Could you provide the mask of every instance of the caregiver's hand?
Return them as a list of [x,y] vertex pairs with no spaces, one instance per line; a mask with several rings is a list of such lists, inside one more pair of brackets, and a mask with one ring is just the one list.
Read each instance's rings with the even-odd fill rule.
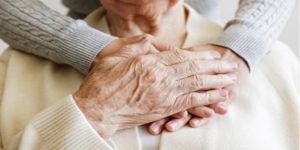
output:
[[[239,92],[239,89],[248,78],[250,74],[250,71],[248,66],[244,59],[242,58],[231,50],[231,49],[225,47],[214,45],[207,45],[203,46],[199,46],[190,48],[190,50],[197,51],[204,51],[211,50],[219,52],[222,56],[221,60],[224,60],[238,64],[238,67],[236,71],[234,72],[237,76],[237,82],[234,84],[226,88],[228,91],[229,89],[229,100],[231,100],[235,98]],[[228,102],[230,102],[231,101],[227,101],[225,102],[214,104],[210,106],[216,113],[221,114],[225,114],[227,111]]]
[[[178,112],[194,107],[211,104],[226,100],[228,93],[226,90],[213,90],[199,93],[194,91],[227,86],[234,83],[232,79],[235,76],[223,75],[196,75],[204,73],[209,74],[216,72],[232,72],[234,64],[223,61],[210,61],[218,57],[216,53],[208,52],[192,52],[180,50],[165,51],[160,53],[143,55],[149,53],[150,47],[145,46],[145,42],[148,46],[158,45],[153,39],[146,38],[142,38],[135,44],[126,46],[115,53],[106,56],[95,62],[93,67],[82,84],[79,90],[73,94],[74,99],[80,109],[94,128],[101,136],[106,137],[114,134],[117,130],[134,127],[164,118]],[[220,63],[224,64],[222,69],[216,66]],[[139,53],[133,52],[132,48],[139,49]],[[192,67],[194,66],[203,66],[201,67]]]
[[[197,107],[191,108],[186,111],[183,111],[174,115],[171,117],[162,119],[153,123],[149,127],[149,132],[153,134],[157,134],[161,132],[165,127],[169,131],[176,131],[187,124],[192,127],[198,127],[205,123],[216,113],[221,114],[225,114],[227,111],[227,106],[230,101],[226,101],[217,103],[206,106]],[[238,66],[237,70],[233,73],[237,75],[237,82],[234,84],[225,88],[229,91],[229,100],[234,99],[237,94],[238,94],[240,87],[244,81],[248,78],[249,74],[249,69],[245,61],[241,57],[236,54],[230,49],[224,47],[213,45],[207,45],[203,46],[200,46],[189,48],[189,50],[194,51],[204,51],[211,50],[219,52],[222,56],[221,60],[225,60],[231,62],[235,62]]]

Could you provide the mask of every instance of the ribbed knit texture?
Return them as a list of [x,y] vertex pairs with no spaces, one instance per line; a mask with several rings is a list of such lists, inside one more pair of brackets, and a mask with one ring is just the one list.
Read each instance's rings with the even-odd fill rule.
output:
[[213,44],[219,45],[230,48],[246,60],[251,70],[254,68],[264,56],[266,54],[267,54],[271,47],[278,38],[290,15],[294,4],[296,0],[240,0],[239,8],[236,14],[234,19],[229,22],[226,27],[224,34],[219,37]]
[[37,132],[41,137],[43,141],[46,145],[47,149],[51,149],[56,150],[60,149],[69,150],[81,149],[88,150],[97,150],[95,149],[104,150],[109,150],[109,145],[101,138],[99,136],[96,131],[92,128],[76,105],[72,97],[73,96],[68,96],[60,102],[56,104],[45,110],[33,119],[32,123],[31,123],[33,127],[37,130]]
[[[114,38],[91,28],[81,21],[75,21],[68,17],[58,13],[48,8],[42,3],[37,0],[0,0],[0,37],[14,48],[49,59],[57,63],[61,63],[70,65],[83,73],[87,73],[97,53],[113,40]],[[240,0],[239,10],[237,11],[236,16],[228,25],[223,35],[213,43],[219,45],[230,48],[245,59],[252,69],[269,50],[272,44],[277,39],[291,12],[295,0]],[[220,0],[188,0],[187,2],[206,17],[216,20],[218,19],[218,10]],[[83,16],[89,13],[99,6],[99,0],[62,0],[67,7],[71,8],[72,12],[77,12]]]

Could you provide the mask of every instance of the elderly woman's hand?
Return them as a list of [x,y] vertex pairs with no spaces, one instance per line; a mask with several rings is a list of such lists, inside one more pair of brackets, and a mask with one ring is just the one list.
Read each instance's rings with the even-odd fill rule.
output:
[[[181,111],[194,107],[211,104],[226,100],[228,93],[226,90],[210,90],[207,89],[215,89],[225,87],[233,84],[235,76],[225,75],[197,75],[201,74],[225,73],[235,71],[235,64],[224,61],[212,61],[219,56],[216,52],[192,52],[180,50],[172,50],[159,53],[143,55],[149,53],[150,49],[161,47],[173,49],[171,46],[163,46],[149,36],[144,36],[134,39],[140,39],[134,44],[122,47],[116,53],[110,54],[95,62],[92,69],[83,82],[80,88],[73,96],[76,103],[90,123],[101,136],[106,137],[111,135],[118,130],[137,126],[161,119]],[[194,92],[199,90],[209,90],[206,92]]]
[[[159,134],[164,128],[170,131],[176,131],[187,124],[192,127],[198,127],[209,121],[209,118],[213,116],[215,113],[223,115],[227,112],[227,108],[230,101],[223,101],[225,102],[216,103],[211,105],[191,108],[186,111],[183,111],[174,115],[171,117],[162,119],[158,121],[152,123],[149,127],[149,132],[153,134]],[[234,99],[237,94],[238,94],[239,90],[238,90],[244,81],[248,78],[249,74],[249,69],[245,61],[241,57],[236,54],[230,49],[214,45],[206,45],[204,46],[200,46],[189,48],[189,50],[194,51],[205,51],[210,50],[219,52],[222,56],[222,60],[230,61],[231,62],[235,62],[238,66],[237,70],[233,73],[237,75],[237,82],[234,84],[225,88],[225,89],[229,91],[229,100]]]

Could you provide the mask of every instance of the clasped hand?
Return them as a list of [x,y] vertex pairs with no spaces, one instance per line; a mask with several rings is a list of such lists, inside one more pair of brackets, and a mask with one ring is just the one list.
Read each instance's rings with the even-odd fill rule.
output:
[[[134,127],[152,122],[192,108],[200,107],[213,104],[224,101],[228,98],[228,91],[223,89],[235,83],[237,76],[230,74],[237,69],[237,64],[219,60],[220,56],[217,52],[211,51],[204,51],[196,52],[181,50],[166,44],[162,44],[149,35],[144,35],[126,39],[120,39],[107,46],[105,51],[98,55],[89,73],[81,85],[78,91],[73,94],[74,100],[89,122],[102,137],[107,137],[112,135],[119,130]],[[155,53],[159,50],[164,50],[163,52]]]

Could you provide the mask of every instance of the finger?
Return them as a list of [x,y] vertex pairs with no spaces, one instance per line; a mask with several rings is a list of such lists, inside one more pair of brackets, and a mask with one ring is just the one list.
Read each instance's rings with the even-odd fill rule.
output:
[[136,42],[132,44],[124,45],[126,46],[121,47],[120,51],[116,54],[114,55],[116,55],[128,58],[133,57],[134,57],[151,53],[157,53],[158,51],[145,39],[141,39],[141,40]]
[[172,132],[176,131],[186,125],[189,121],[191,117],[191,115],[188,115],[184,117],[179,119],[171,119],[165,126],[165,127],[168,131]]
[[148,36],[146,33],[145,35],[141,35],[135,36],[128,38],[121,38],[121,40],[123,40],[125,44],[130,44],[135,43],[141,41],[147,37]]
[[171,73],[175,75],[178,78],[182,78],[187,77],[192,75],[207,74],[220,74],[229,73],[235,71],[238,67],[239,66],[235,63],[224,61],[208,61],[198,60],[194,60],[192,61],[188,61],[169,66]]
[[175,82],[175,87],[177,90],[179,95],[180,94],[184,94],[201,90],[216,89],[225,87],[235,83],[236,81],[236,76],[234,75],[196,75],[189,77],[179,80]]
[[172,45],[168,43],[163,42],[160,40],[156,40],[158,39],[151,37],[153,36],[147,36],[147,38],[150,42],[151,40],[152,45],[158,50],[161,52],[166,51],[180,50],[178,49],[180,48],[176,48],[178,47]]
[[162,52],[156,55],[161,62],[162,63],[168,66],[168,65],[172,65],[180,63],[187,61],[194,60],[214,60],[220,58],[220,54],[214,51],[209,51],[197,52],[182,50],[181,50],[178,49],[170,51]]
[[190,119],[189,124],[190,127],[197,128],[208,123],[209,122],[209,118],[205,118],[193,117],[194,118]]
[[180,49],[168,43],[162,42],[161,40],[157,40],[156,38],[149,34],[145,34],[145,35],[136,36],[131,38],[126,39],[126,43],[131,44],[131,43],[135,43],[139,41],[143,41],[152,45],[156,50],[161,51],[170,51]]
[[214,110],[208,107],[204,106],[200,107],[195,107],[188,110],[189,113],[195,116],[202,118],[208,118],[212,117],[215,113]]
[[182,118],[188,115],[188,112],[186,111],[183,111],[179,112],[171,116],[171,117],[179,119],[180,118]]
[[222,90],[212,90],[204,92],[195,92],[179,96],[180,97],[177,97],[172,108],[174,108],[175,109],[171,109],[175,112],[179,112],[194,107],[198,107],[216,103],[224,101],[228,98],[228,91],[226,90],[220,89]]
[[211,103],[210,108],[214,110],[214,112],[219,113],[217,114],[223,115],[227,113],[228,109],[227,110],[227,105],[225,103],[221,102],[220,103],[212,104]]
[[155,135],[160,134],[163,130],[165,126],[165,125],[169,119],[170,118],[165,118],[160,120],[159,120],[151,123],[148,128],[148,132],[151,134]]

